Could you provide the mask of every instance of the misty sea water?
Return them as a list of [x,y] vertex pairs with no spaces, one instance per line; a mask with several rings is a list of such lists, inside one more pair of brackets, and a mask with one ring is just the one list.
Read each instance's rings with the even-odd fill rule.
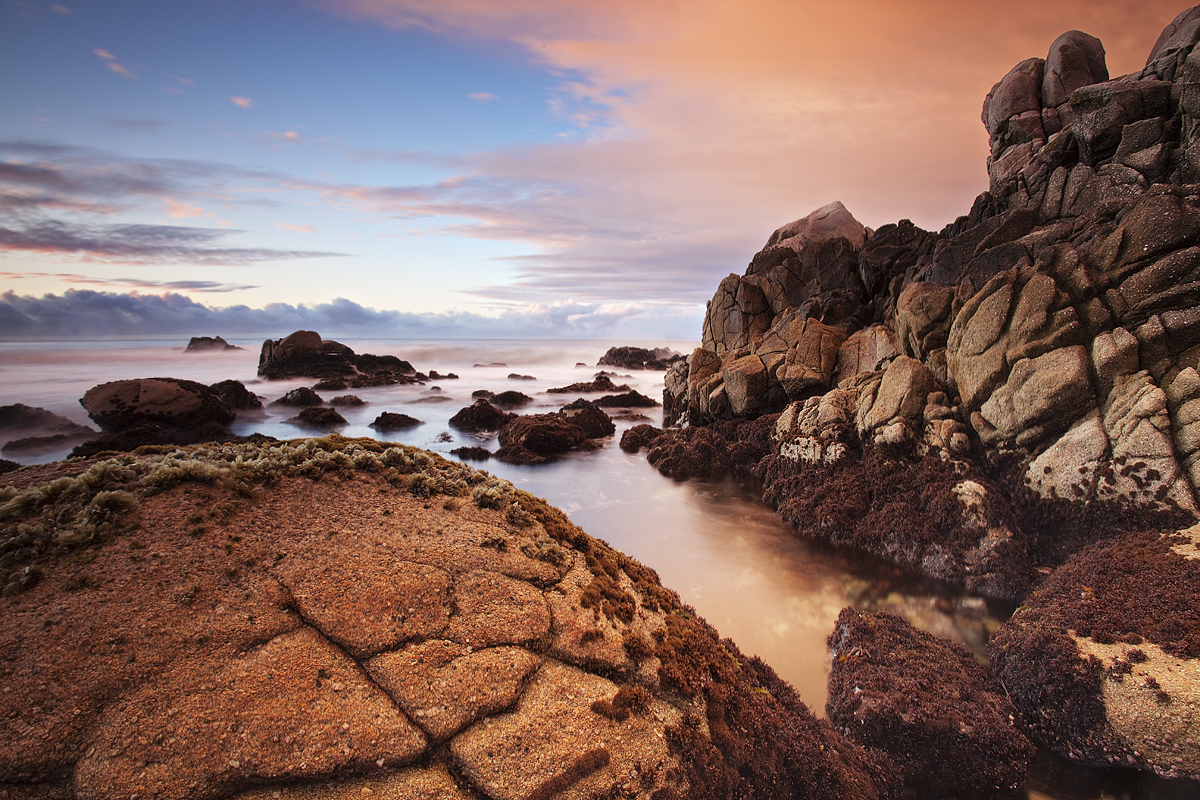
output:
[[[562,509],[579,527],[656,570],[663,582],[745,652],[760,656],[791,684],[813,712],[823,717],[829,664],[825,641],[841,608],[868,605],[900,613],[935,634],[967,644],[982,656],[987,627],[1008,611],[901,573],[875,560],[801,540],[760,498],[757,488],[736,482],[676,481],[662,476],[646,462],[645,453],[626,454],[617,446],[623,432],[640,421],[662,426],[662,408],[616,412],[617,433],[598,450],[569,454],[548,464],[519,466],[492,461],[466,462],[500,477]],[[348,421],[335,432],[422,447],[454,460],[451,450],[467,445],[497,450],[495,434],[474,435],[451,428],[449,417],[473,402],[472,392],[518,390],[533,398],[519,413],[553,412],[581,395],[546,393],[551,388],[589,380],[602,368],[619,374],[612,380],[661,401],[665,373],[597,367],[598,359],[613,345],[662,346],[687,354],[697,343],[582,340],[505,340],[441,341],[338,338],[359,353],[392,354],[408,361],[420,372],[458,375],[418,385],[389,386],[320,393],[327,402],[335,395],[355,394],[367,405],[337,409]],[[230,427],[238,434],[263,433],[283,440],[325,434],[289,422],[299,410],[270,404],[292,389],[315,384],[313,378],[263,382],[256,374],[263,337],[225,338],[243,350],[189,353],[178,339],[0,342],[0,405],[18,403],[41,407],[82,424],[93,424],[78,401],[89,388],[110,380],[169,376],[207,383],[237,379],[263,399],[264,410],[241,413]],[[1080,769],[1047,755],[1041,757],[1031,778],[1029,797],[1069,799],[1194,797],[1195,788],[1132,773]],[[368,425],[383,411],[404,413],[424,422],[411,430],[380,434]],[[70,447],[29,456],[2,455],[25,464],[63,459]]]

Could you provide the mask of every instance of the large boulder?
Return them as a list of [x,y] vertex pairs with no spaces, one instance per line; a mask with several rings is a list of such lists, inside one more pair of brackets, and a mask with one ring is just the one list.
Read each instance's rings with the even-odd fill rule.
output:
[[88,555],[42,563],[40,581],[15,579],[0,626],[0,682],[19,700],[0,727],[0,783],[17,796],[209,798],[396,797],[447,800],[544,797],[883,798],[894,796],[895,773],[882,758],[845,739],[807,709],[767,666],[719,637],[644,566],[586,535],[557,510],[497,479],[415,449],[336,437],[263,447],[249,445],[67,465],[22,489],[27,498],[9,518],[39,537],[57,520],[57,547]]
[[171,378],[150,378],[116,381],[98,385],[88,390],[80,402],[91,418],[106,432],[118,433],[146,423],[155,423],[182,429],[193,429],[209,423],[224,425],[234,421],[235,415],[213,389],[193,381]]

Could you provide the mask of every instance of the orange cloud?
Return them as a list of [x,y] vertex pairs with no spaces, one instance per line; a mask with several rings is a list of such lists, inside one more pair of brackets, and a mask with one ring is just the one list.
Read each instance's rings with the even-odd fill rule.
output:
[[[555,105],[563,119],[589,136],[586,164],[593,170],[599,155],[613,180],[691,209],[702,203],[752,210],[760,234],[838,198],[866,223],[876,226],[906,216],[927,227],[939,227],[968,209],[975,194],[986,188],[986,136],[978,115],[985,94],[1014,64],[1030,56],[1043,56],[1057,34],[1077,27],[1103,39],[1113,75],[1140,69],[1161,28],[1180,10],[1176,2],[1118,0],[1013,0],[1002,9],[944,0],[897,4],[894,0],[688,0],[508,0],[326,0],[334,12],[397,27],[416,27],[469,39],[502,39],[525,46],[531,57],[558,73],[582,77],[560,85]],[[520,155],[552,171],[562,168],[553,148]]]

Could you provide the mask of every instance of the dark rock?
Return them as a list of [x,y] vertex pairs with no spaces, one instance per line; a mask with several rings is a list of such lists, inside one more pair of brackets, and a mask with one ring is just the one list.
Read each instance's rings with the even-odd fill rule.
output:
[[70,442],[80,440],[80,435],[71,436],[62,433],[45,436],[36,436],[10,440],[0,448],[0,452],[16,454],[20,453],[29,454],[41,453],[59,449]]
[[287,420],[292,423],[305,426],[318,427],[329,427],[347,424],[345,418],[333,408],[313,406],[304,408],[297,417]]
[[615,431],[615,426],[608,415],[602,411],[593,403],[581,398],[561,408],[558,414],[561,418],[580,428],[588,439],[600,438],[613,435]]
[[495,407],[485,399],[479,399],[471,406],[463,408],[450,418],[449,423],[452,427],[469,431],[493,431],[498,430],[517,415],[504,413]]
[[617,386],[607,375],[599,374],[592,382],[578,382],[567,386],[548,389],[547,393],[569,394],[584,393],[629,391],[629,385]]
[[482,447],[472,446],[465,446],[450,450],[451,454],[465,460],[486,461],[492,456],[491,452]]
[[605,396],[594,401],[596,407],[642,408],[655,407],[661,405],[657,401],[634,390],[622,394]]
[[523,375],[516,373],[512,373],[508,375],[508,379],[512,380],[531,381],[535,381],[536,377],[528,375]]
[[395,356],[385,355],[357,354],[347,346],[332,340],[322,340],[318,333],[311,331],[298,331],[280,340],[265,340],[261,351],[258,374],[270,380],[298,377],[310,377],[330,380],[355,378],[359,381],[374,381],[362,385],[386,385],[414,375],[415,371],[409,363]]
[[88,390],[79,402],[105,432],[117,433],[148,423],[167,425],[180,429],[192,429],[211,422],[222,426],[233,421],[236,415],[225,405],[218,393],[208,387],[196,382],[172,378],[152,378],[116,381],[99,385]]
[[481,389],[472,392],[471,397],[474,399],[485,399],[490,401],[496,397],[496,393],[489,391],[491,390]]
[[261,399],[255,394],[249,391],[241,382],[234,380],[226,380],[210,385],[211,389],[218,394],[227,407],[234,411],[263,409]]
[[502,408],[507,408],[523,406],[533,402],[533,398],[521,392],[513,390],[508,390],[497,394],[493,394],[488,398],[493,404]]
[[228,344],[221,336],[216,337],[192,337],[184,351],[187,352],[235,351],[237,351],[245,349],[244,348]]
[[[665,370],[670,363],[683,358],[682,355],[666,348],[647,349],[638,347],[623,346],[610,348],[599,360],[598,365],[617,367],[623,369],[642,369]],[[600,391],[611,391],[614,389],[603,389]]]
[[477,363],[472,366],[475,368],[502,368],[507,367],[507,364],[499,362],[494,362],[489,364],[479,364]]
[[493,456],[506,463],[523,464],[542,463],[557,455],[573,450],[591,446],[588,441],[612,435],[616,427],[608,416],[586,400],[580,399],[553,414],[541,414],[518,416],[504,424],[498,436],[501,447]]
[[909,796],[956,796],[985,797],[1010,796],[1022,785],[1034,749],[1014,724],[1014,710],[997,682],[966,648],[943,640],[913,627],[906,620],[885,612],[861,612],[848,607],[842,611],[828,640],[831,660],[826,718],[844,735],[866,748],[882,750],[899,766]]
[[619,445],[622,450],[628,453],[634,453],[649,446],[651,442],[664,434],[663,430],[648,424],[639,424],[630,428],[623,433]]
[[440,374],[435,370],[430,370],[428,377],[432,380],[455,380],[460,377],[454,373],[448,373],[444,375]]
[[20,469],[22,465],[16,462],[10,460],[0,459],[0,474],[5,474]]
[[358,407],[367,405],[368,403],[355,395],[334,396],[329,402],[330,405],[336,407]]
[[70,454],[70,458],[89,458],[108,452],[131,452],[143,447],[153,448],[182,446],[212,442],[231,443],[277,441],[274,437],[257,434],[249,436],[238,436],[221,424],[211,421],[194,428],[183,428],[151,422],[144,423],[113,433],[90,439],[75,447]]
[[316,392],[327,391],[340,391],[345,390],[348,386],[345,380],[338,378],[333,378],[320,381],[311,388]]
[[271,402],[271,405],[276,405],[294,407],[304,407],[319,406],[324,404],[324,400],[311,389],[303,386],[288,392],[277,400]]
[[691,427],[678,431],[668,432],[650,442],[647,457],[648,462],[664,475],[679,480],[694,478],[718,480],[728,474],[730,462],[728,444],[725,439],[711,429],[704,427]]
[[29,454],[58,449],[73,442],[78,442],[96,434],[95,430],[87,426],[79,425],[67,418],[44,409],[32,407],[22,404],[14,404],[0,407],[0,435],[9,440],[2,449],[7,452],[23,452]]
[[424,424],[423,422],[405,414],[390,412],[383,412],[368,426],[383,432],[394,430],[400,430],[409,429]]

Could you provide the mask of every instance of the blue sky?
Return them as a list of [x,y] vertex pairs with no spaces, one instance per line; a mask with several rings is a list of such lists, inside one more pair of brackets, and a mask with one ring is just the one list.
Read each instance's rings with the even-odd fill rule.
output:
[[[1059,32],[1077,26],[1104,39],[1113,75],[1139,68],[1160,28],[1184,7],[1163,3],[1014,3],[1002,19],[983,3],[785,2],[478,0],[0,0],[0,338],[128,331],[232,335],[231,328],[325,318],[330,328],[377,325],[390,335],[698,338],[704,303],[727,273],[740,271],[774,229],[838,198],[870,227],[907,217],[930,229],[951,222],[986,185],[986,139],[977,112],[987,90],[1014,63],[1044,51]],[[85,311],[88,324],[67,325]]]

